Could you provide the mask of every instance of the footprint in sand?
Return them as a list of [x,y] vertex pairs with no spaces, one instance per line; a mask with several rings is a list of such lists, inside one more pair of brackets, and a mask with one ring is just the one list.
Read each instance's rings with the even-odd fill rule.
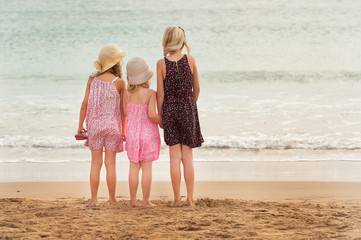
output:
[[177,230],[188,231],[197,231],[202,230],[202,228],[197,226],[182,226],[177,228],[179,229]]
[[17,228],[19,228],[19,226],[13,223],[9,222],[1,222],[0,225],[0,227]]
[[38,235],[42,238],[46,238],[50,237],[50,233],[41,233]]
[[234,236],[229,234],[229,233],[224,232],[226,233],[216,234],[218,235],[215,235],[221,239],[228,238],[234,238]]
[[259,209],[261,210],[255,210],[255,212],[268,212],[268,211],[264,209]]
[[346,217],[349,215],[341,212],[337,212],[333,214],[332,215],[332,216],[337,217]]
[[35,216],[40,217],[47,217],[51,215],[52,214],[50,214],[46,212],[38,212],[40,213],[36,213]]
[[212,223],[209,221],[205,221],[198,224],[200,226],[210,226]]
[[231,223],[227,220],[218,218],[216,219],[214,219],[213,222],[220,224],[226,224]]
[[255,237],[259,235],[255,232],[245,232],[245,234],[246,234],[250,237]]

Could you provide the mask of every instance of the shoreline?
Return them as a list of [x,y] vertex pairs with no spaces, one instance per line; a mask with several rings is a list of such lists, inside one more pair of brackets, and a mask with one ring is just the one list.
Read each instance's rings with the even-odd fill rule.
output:
[[[318,182],[296,181],[199,181],[195,183],[195,199],[211,198],[212,199],[234,199],[251,200],[272,201],[295,200],[361,200],[361,182]],[[90,191],[89,182],[0,182],[0,198],[17,198],[46,199],[79,198],[88,199],[90,196]],[[171,181],[153,181],[151,195],[151,199],[156,200],[171,200],[173,196]],[[129,199],[129,193],[128,182],[118,180],[116,194],[118,200],[125,200]],[[103,201],[107,201],[108,195],[106,182],[102,181],[99,187],[98,197]],[[181,192],[182,198],[186,198],[186,190],[184,181],[181,182]],[[141,188],[139,185],[137,198],[141,200]]]
[[[303,181],[326,182],[361,182],[361,161],[345,161],[340,161],[263,161],[213,162],[194,162],[195,172],[195,180],[198,181]],[[12,163],[0,163],[0,182],[57,182],[88,181],[90,169],[90,161],[86,162],[74,162],[58,163],[54,162],[26,163],[22,162]],[[153,164],[153,181],[170,181],[169,165],[169,161],[160,161]],[[125,162],[117,161],[117,175],[118,181],[127,181],[129,166],[129,162]],[[101,172],[101,180],[105,181],[105,167],[103,166]]]

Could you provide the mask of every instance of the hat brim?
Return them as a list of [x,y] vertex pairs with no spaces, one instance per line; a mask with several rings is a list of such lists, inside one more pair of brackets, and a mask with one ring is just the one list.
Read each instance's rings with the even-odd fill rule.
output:
[[138,85],[144,83],[148,81],[152,78],[153,74],[153,71],[149,68],[144,72],[135,76],[127,76],[128,83],[131,85]]
[[98,71],[103,72],[107,71],[123,59],[127,53],[127,51],[124,51],[122,50],[113,61],[103,66],[102,67],[99,61],[100,60],[96,60],[93,65]]

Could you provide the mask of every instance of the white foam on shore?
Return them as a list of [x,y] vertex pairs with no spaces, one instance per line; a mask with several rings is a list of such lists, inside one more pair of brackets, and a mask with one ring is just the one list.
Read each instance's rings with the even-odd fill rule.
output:
[[0,147],[19,147],[42,148],[78,148],[83,146],[84,142],[85,141],[77,141],[72,137],[62,137],[62,138],[51,136],[32,137],[30,136],[23,136],[19,135],[21,136],[6,136],[2,138],[0,138]]
[[336,135],[338,134],[332,135],[328,134],[323,136],[311,136],[307,134],[295,134],[275,135],[271,136],[260,133],[245,133],[240,136],[213,136],[207,137],[203,146],[207,148],[232,148],[250,150],[273,149],[279,149],[283,150],[292,149],[310,149],[314,150],[318,149],[337,150],[354,150],[361,149],[361,137],[343,137]]
[[[356,150],[361,149],[361,136],[347,137],[340,136],[339,134],[329,134],[321,136],[311,136],[308,134],[295,134],[273,135],[269,135],[253,132],[244,133],[240,136],[209,136],[205,137],[205,141],[202,146],[202,148],[229,148],[249,150],[274,149],[280,149],[284,150],[291,149],[308,149],[347,150]],[[6,136],[0,139],[0,147],[12,147],[39,148],[80,148],[84,147],[84,141],[77,141],[72,137],[39,136],[41,137],[21,136]],[[161,147],[165,147],[164,142]]]

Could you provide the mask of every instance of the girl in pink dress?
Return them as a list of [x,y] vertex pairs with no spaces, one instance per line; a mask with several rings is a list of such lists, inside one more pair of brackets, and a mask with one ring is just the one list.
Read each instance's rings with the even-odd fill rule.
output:
[[89,77],[84,98],[80,112],[78,132],[86,131],[83,126],[86,117],[86,121],[88,138],[85,144],[91,151],[91,167],[90,176],[91,198],[90,203],[86,206],[95,207],[97,203],[97,195],[100,177],[100,172],[103,161],[103,151],[105,151],[105,159],[104,161],[107,173],[106,179],[108,187],[110,205],[116,202],[115,194],[116,184],[116,169],[115,165],[116,159],[116,152],[123,152],[124,120],[124,111],[121,111],[123,95],[125,88],[125,82],[122,78],[121,66],[120,62],[127,52],[122,50],[116,45],[107,45],[99,52],[98,59],[93,63],[98,72]]
[[152,179],[152,162],[159,158],[160,148],[160,138],[157,124],[161,124],[161,118],[156,112],[156,92],[149,89],[150,84],[150,80],[153,74],[144,59],[137,57],[130,60],[127,64],[127,70],[128,88],[124,96],[124,107],[126,110],[126,142],[125,146],[130,163],[129,172],[130,206],[136,207],[136,197],[139,179],[139,172],[142,168],[142,180],[141,180],[143,196],[143,206],[153,206],[149,199]]

